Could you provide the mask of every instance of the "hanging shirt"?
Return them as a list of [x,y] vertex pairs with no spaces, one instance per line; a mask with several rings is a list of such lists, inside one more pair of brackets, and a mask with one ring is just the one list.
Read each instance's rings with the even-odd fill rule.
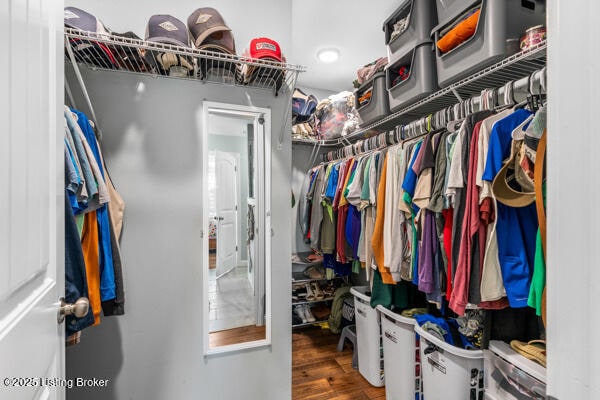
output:
[[110,232],[110,222],[106,203],[110,200],[110,196],[104,180],[103,162],[95,134],[86,115],[74,109],[73,112],[77,117],[77,123],[80,129],[80,134],[89,159],[95,173],[98,190],[98,195],[97,200],[100,205],[97,209],[96,215],[99,229],[99,233],[101,285],[100,288],[102,301],[113,300],[116,296],[116,291]]
[[[534,204],[525,207],[515,208],[506,206],[498,202],[497,207],[496,230],[498,249],[498,256],[502,272],[502,276],[510,306],[514,308],[526,307],[528,298],[535,255],[535,246],[537,227],[537,212]],[[509,157],[513,130],[532,114],[528,110],[520,109],[495,124],[491,133],[487,160],[483,176],[484,181],[492,182],[503,165],[503,160]]]
[[395,282],[400,281],[400,272],[402,248],[401,236],[397,234],[400,229],[400,218],[402,213],[397,206],[399,199],[400,189],[399,162],[400,164],[399,146],[395,146],[388,149],[386,180],[386,197],[385,202],[383,234],[384,246],[384,265],[389,269]]
[[467,120],[465,119],[461,125],[460,129],[452,145],[451,152],[452,153],[449,167],[449,171],[447,187],[444,195],[448,198],[449,204],[452,208],[455,208],[455,199],[456,189],[464,187],[462,166],[463,162],[463,143],[466,139],[467,133]]
[[315,180],[313,187],[309,193],[308,197],[311,202],[311,217],[309,229],[310,243],[310,247],[315,250],[320,249],[320,235],[323,216],[322,193],[324,189],[325,172],[326,166],[322,164],[318,169],[315,175]]
[[77,153],[73,139],[70,131],[67,125],[65,123],[65,131],[64,136],[65,144],[69,150],[72,160],[77,171],[80,179],[80,183],[75,198],[78,204],[73,207],[73,211],[76,216],[85,210],[87,203],[89,195],[87,190],[83,168],[79,159]]
[[413,201],[418,208],[424,208],[428,206],[432,195],[433,177],[433,169],[435,165],[435,160],[434,151],[439,139],[439,133],[434,134],[428,134],[423,144],[421,162],[417,171],[416,172],[418,176],[417,184],[415,188],[415,192],[413,197]]
[[66,124],[68,127],[68,134],[74,145],[74,149],[81,165],[81,169],[84,179],[86,187],[88,199],[92,198],[98,194],[98,189],[96,185],[93,173],[90,166],[89,161],[79,134],[80,129],[73,117],[70,109],[66,108],[64,113]]
[[512,114],[514,110],[505,110],[484,120],[481,125],[478,143],[477,167],[476,176],[476,183],[480,190],[479,198],[480,206],[480,219],[486,227],[486,243],[483,250],[484,254],[482,271],[480,292],[482,301],[496,301],[506,296],[498,255],[498,250],[495,225],[495,215],[496,203],[491,190],[491,182],[482,180],[488,153],[489,144],[489,140],[493,127],[495,123]]
[[378,269],[381,274],[383,283],[388,284],[394,284],[396,283],[387,269],[384,262],[385,254],[383,235],[384,219],[386,195],[386,180],[388,155],[386,152],[384,158],[380,180],[377,195],[378,202],[377,207],[377,212],[372,242],[373,252]]
[[[86,275],[86,267],[81,245],[80,239],[75,222],[73,212],[69,202],[67,193],[65,193],[65,254],[65,301],[68,303],[73,303],[81,297],[89,297],[88,290],[88,285]],[[68,315],[65,320],[66,335],[68,336],[89,326],[94,323],[94,316],[92,308],[90,307],[87,314],[81,318],[77,318],[73,315]]]
[[350,256],[352,252],[346,240],[345,233],[345,227],[347,219],[349,206],[344,194],[347,185],[356,165],[354,159],[350,159],[347,163],[344,173],[344,178],[341,183],[336,194],[338,196],[338,209],[336,237],[336,248],[338,259],[343,265],[348,262],[348,256]]

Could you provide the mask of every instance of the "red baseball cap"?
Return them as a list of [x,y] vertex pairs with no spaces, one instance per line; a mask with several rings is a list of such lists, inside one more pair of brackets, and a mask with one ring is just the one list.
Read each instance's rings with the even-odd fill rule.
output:
[[281,50],[279,44],[275,41],[271,39],[262,37],[264,38],[256,38],[251,40],[250,45],[250,54],[251,58],[261,59],[266,58],[274,59],[282,63],[282,57]]

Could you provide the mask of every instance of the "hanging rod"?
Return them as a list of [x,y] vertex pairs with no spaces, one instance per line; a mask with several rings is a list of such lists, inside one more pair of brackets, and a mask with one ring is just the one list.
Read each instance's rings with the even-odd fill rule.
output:
[[[323,154],[323,161],[332,161],[350,156],[359,155],[380,148],[400,143],[401,140],[413,138],[435,130],[445,128],[448,123],[461,119],[474,112],[482,110],[482,99],[487,95],[492,94],[490,107],[505,106],[516,104],[532,95],[538,95],[545,94],[547,89],[546,67],[520,79],[507,82],[503,87],[485,90],[478,96],[474,96],[424,117],[419,118],[404,125],[398,125],[392,130],[381,133],[373,137],[364,140],[360,140],[353,144]],[[506,102],[504,96],[507,90],[512,90],[513,98],[511,102]]]

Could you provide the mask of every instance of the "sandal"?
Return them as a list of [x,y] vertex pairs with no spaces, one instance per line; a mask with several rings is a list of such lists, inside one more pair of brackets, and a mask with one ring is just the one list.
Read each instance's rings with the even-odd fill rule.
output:
[[311,287],[311,285],[310,283],[306,283],[305,285],[307,294],[306,299],[308,301],[312,301],[316,300],[316,296]]
[[513,340],[509,343],[511,347],[520,354],[529,359],[537,362],[546,368],[546,341],[542,340],[532,340],[526,343],[517,340]]
[[311,285],[312,288],[314,293],[315,293],[315,300],[321,300],[325,298],[324,294],[321,290],[318,282],[312,282]]
[[333,297],[333,296],[335,292],[335,288],[331,283],[329,284],[323,288],[321,288],[322,291],[325,298]]

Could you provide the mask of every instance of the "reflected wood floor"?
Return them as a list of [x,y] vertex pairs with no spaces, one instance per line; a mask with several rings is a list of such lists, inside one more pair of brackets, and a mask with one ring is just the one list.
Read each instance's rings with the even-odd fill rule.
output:
[[265,326],[255,326],[253,325],[213,332],[209,334],[209,348],[228,345],[257,340],[265,339],[266,336],[265,331]]
[[292,400],[385,400],[385,388],[377,388],[370,385],[357,370],[352,368],[352,345],[347,341],[343,352],[337,352],[337,344],[340,336],[332,334],[328,329],[323,331],[319,326],[292,330]]

